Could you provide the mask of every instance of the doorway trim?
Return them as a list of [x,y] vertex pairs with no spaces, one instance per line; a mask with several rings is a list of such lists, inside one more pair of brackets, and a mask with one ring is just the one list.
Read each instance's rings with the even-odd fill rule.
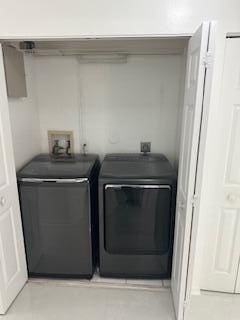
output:
[[[100,35],[102,36],[95,35],[64,36],[63,37],[53,36],[46,37],[46,36],[35,36],[6,37],[1,37],[0,42],[17,41],[26,40],[51,41],[58,40],[67,41],[78,40],[109,39],[129,39],[127,40],[136,39],[142,39],[179,38],[189,38],[194,34],[160,34],[156,35],[146,34],[142,34],[138,35]],[[199,198],[200,198],[202,179],[202,175],[204,164],[204,154],[206,142],[208,119],[211,90],[211,83],[212,75],[213,71],[209,69],[210,70],[209,74],[206,78],[204,88],[206,91],[204,95],[202,120],[201,124],[200,139],[199,144],[197,170],[195,176],[196,184],[196,188],[200,189]],[[195,256],[195,252],[197,236],[197,232],[200,213],[200,209],[198,205],[194,209],[194,213],[192,217],[192,225],[190,239],[190,244],[188,260],[188,269],[186,282],[187,286],[186,294],[190,296],[192,289],[192,281],[194,266]],[[212,30],[216,28],[216,23],[211,23]],[[209,41],[213,41],[213,36],[210,36]]]

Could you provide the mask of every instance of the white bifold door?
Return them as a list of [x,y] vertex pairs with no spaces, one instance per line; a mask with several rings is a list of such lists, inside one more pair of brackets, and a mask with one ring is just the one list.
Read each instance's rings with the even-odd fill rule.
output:
[[240,187],[240,38],[230,38],[226,40],[225,58],[221,94],[216,125],[214,129],[217,137],[215,149],[213,151],[213,158],[216,164],[216,172],[214,172],[216,179],[216,186],[215,195],[212,200],[213,202],[206,218],[206,223],[208,228],[205,245],[203,266],[202,289],[234,293],[240,293]]
[[7,93],[6,88],[3,59],[2,48],[0,46],[0,313],[4,314],[21,289],[27,280],[27,270],[25,256],[23,237],[17,187],[15,168],[12,145],[12,141],[9,118]]
[[206,61],[210,28],[209,23],[204,23],[190,39],[188,48],[187,65],[182,126],[182,133],[181,140],[177,198],[176,208],[175,229],[174,249],[172,273],[172,277],[171,284],[175,310],[177,319],[180,320],[184,319],[184,309],[187,298],[187,282],[188,270],[189,252],[192,226],[192,222],[194,211],[194,203],[196,199],[195,189],[198,160],[199,143],[204,94],[205,84],[205,77],[207,76]]

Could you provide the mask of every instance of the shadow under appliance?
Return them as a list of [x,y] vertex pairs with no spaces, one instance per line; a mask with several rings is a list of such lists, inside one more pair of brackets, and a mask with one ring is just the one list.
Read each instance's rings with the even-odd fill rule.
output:
[[96,259],[98,230],[97,213],[97,181],[99,169],[99,163],[98,156],[94,155],[76,155],[71,159],[64,161],[53,161],[49,155],[41,154],[36,157],[18,172],[18,182],[27,260],[29,275],[34,276],[79,277],[90,278],[94,271],[94,266]]
[[137,154],[110,154],[105,157],[100,171],[99,182],[99,205],[100,259],[100,274],[103,276],[141,278],[169,278],[171,274],[173,239],[175,207],[176,189],[176,175],[167,158],[161,154],[149,154],[145,155]]

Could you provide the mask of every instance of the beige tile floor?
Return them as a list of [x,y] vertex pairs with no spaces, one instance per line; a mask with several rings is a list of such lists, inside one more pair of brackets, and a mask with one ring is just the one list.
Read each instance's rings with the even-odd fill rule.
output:
[[160,290],[164,288],[169,288],[170,286],[170,280],[159,280],[151,279],[147,280],[141,279],[122,279],[110,278],[100,277],[98,273],[99,272],[96,272],[93,277],[90,281],[90,283],[97,284],[115,285],[133,288],[135,287],[145,289],[158,289]]
[[4,320],[85,320],[174,320],[174,313],[171,296],[170,289],[155,290],[148,287],[144,290],[135,286],[125,287],[98,286],[88,282],[76,282],[43,280],[35,281],[30,280],[23,289],[10,308],[5,316],[0,316]]
[[[98,269],[91,280],[81,279],[63,280],[57,279],[59,280],[51,280],[52,283],[64,284],[68,284],[74,286],[86,286],[103,287],[126,288],[134,289],[151,290],[158,290],[162,291],[162,290],[170,288],[170,280],[168,279],[161,280],[151,279],[146,280],[144,279],[132,279],[112,278],[100,277]],[[36,278],[32,278],[31,281],[37,283],[42,282],[46,282],[46,279]]]
[[[31,279],[18,296],[10,308],[5,316],[0,316],[0,319],[7,320],[98,320],[175,320],[170,289],[169,290],[170,280],[133,280],[101,278],[96,273],[91,281],[85,280],[61,280]],[[186,320],[240,320],[240,295],[236,295],[202,292],[201,296],[196,296],[192,297],[190,308]]]
[[192,296],[189,311],[187,314],[187,320],[240,320],[240,294],[229,294],[213,292],[209,292],[203,291],[200,296]]

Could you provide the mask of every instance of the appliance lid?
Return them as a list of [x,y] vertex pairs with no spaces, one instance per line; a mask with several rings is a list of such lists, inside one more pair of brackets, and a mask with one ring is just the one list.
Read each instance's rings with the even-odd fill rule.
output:
[[135,154],[108,154],[105,158],[102,164],[100,175],[101,177],[114,178],[141,178],[145,179],[166,178],[176,179],[176,174],[170,163],[164,155],[160,154],[151,154],[147,155]]
[[88,178],[95,163],[96,157],[90,157],[82,159],[76,157],[74,161],[72,160],[66,161],[68,160],[62,161],[51,161],[50,157],[44,157],[41,155],[35,158],[20,170],[17,174],[18,178],[83,178]]

